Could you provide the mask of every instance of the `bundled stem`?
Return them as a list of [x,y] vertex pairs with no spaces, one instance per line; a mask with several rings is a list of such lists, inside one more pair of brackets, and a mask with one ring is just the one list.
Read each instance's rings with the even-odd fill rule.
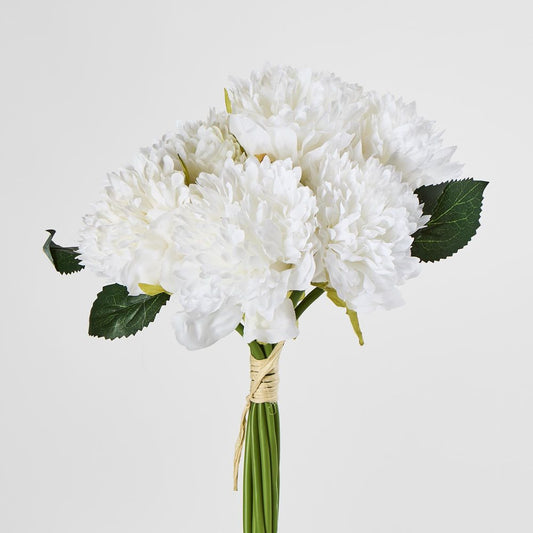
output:
[[276,533],[278,523],[279,493],[279,414],[276,403],[252,403],[249,412],[246,433],[246,444],[244,459],[243,516],[243,533]]
[[[277,403],[257,403],[251,402],[248,414],[245,441],[243,488],[243,533],[276,533],[278,522],[279,496],[279,413]],[[273,350],[273,345],[258,345],[261,349],[260,353],[250,342],[250,349],[253,357],[257,359],[266,359]]]
[[[277,533],[278,525],[280,482],[279,466],[280,462],[280,425],[278,403],[255,403],[251,401],[246,425],[243,476],[243,533]],[[291,296],[297,318],[325,291],[319,288],[315,288],[302,299],[303,291],[294,292]],[[251,355],[256,359],[260,360],[268,358],[274,349],[274,344],[262,344],[254,341],[249,344]],[[243,336],[244,328],[240,323],[236,330]]]

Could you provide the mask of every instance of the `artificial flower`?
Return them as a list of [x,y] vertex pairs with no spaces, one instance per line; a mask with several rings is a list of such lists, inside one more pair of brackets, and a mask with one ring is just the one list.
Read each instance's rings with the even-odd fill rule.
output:
[[152,147],[151,151],[157,153],[158,149],[172,156],[178,169],[182,168],[186,174],[189,183],[193,183],[201,172],[219,174],[223,167],[226,159],[230,158],[238,162],[244,162],[245,156],[235,137],[229,132],[228,113],[211,110],[206,120],[183,122],[178,122],[176,132],[168,135]]
[[392,165],[402,173],[402,179],[414,189],[422,185],[433,184],[458,177],[462,166],[450,161],[456,148],[443,146],[442,132],[436,130],[435,123],[418,116],[415,103],[406,104],[402,99],[386,94],[381,96],[374,92],[366,94],[366,110],[360,121],[360,131],[359,148],[363,159],[376,157],[385,165]]
[[81,263],[111,281],[126,286],[131,295],[141,294],[139,283],[160,284],[160,275],[165,256],[171,251],[174,213],[184,204],[188,202],[189,190],[186,185],[184,172],[177,169],[174,159],[163,150],[152,150],[138,155],[133,165],[110,174],[100,200],[94,205],[91,213],[85,216],[79,243]]
[[369,311],[379,308],[390,308],[403,303],[397,286],[418,273],[419,260],[410,254],[413,233],[425,224],[428,218],[422,215],[422,209],[417,197],[408,185],[402,182],[401,173],[391,166],[385,166],[373,157],[360,164],[352,160],[347,152],[341,155],[336,152],[327,155],[304,182],[315,191],[317,198],[320,248],[316,256],[317,264],[315,283],[324,284],[336,290],[339,297],[354,311]]
[[234,88],[229,91],[232,110],[229,121],[231,131],[249,155],[267,154],[272,159],[292,158],[293,164],[306,168],[308,161],[321,158],[326,150],[341,150],[358,140],[359,122],[366,107],[362,89],[359,85],[345,83],[333,74],[315,72],[309,69],[299,69],[283,66],[268,66],[261,72],[254,72],[249,80],[234,80]]
[[244,316],[244,336],[247,341],[275,342],[297,336],[298,331],[293,307],[288,297],[290,291],[307,289],[314,274],[314,264],[316,217],[316,202],[312,191],[300,183],[301,171],[288,160],[271,162],[267,156],[262,162],[252,156],[242,165],[228,159],[219,175],[201,173],[190,189],[191,203],[178,213],[174,237],[176,249],[182,260],[177,264],[170,280],[164,280],[183,310],[174,319],[175,330],[179,341],[191,349],[207,346],[233,330]]

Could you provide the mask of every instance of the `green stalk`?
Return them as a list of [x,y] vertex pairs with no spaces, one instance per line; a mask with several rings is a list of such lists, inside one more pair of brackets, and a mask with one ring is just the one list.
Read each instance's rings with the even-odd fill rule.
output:
[[[280,456],[280,429],[279,412],[277,403],[270,403],[258,404],[252,402],[249,410],[246,430],[243,473],[243,533],[277,533],[278,527],[280,480],[279,466]],[[302,298],[303,291],[294,291],[291,296],[297,319],[324,291],[317,287]],[[267,358],[274,348],[273,344],[264,344],[254,341],[249,344],[251,355],[258,360]],[[244,332],[244,326],[240,323],[235,330],[242,336]]]
[[296,306],[295,310],[296,318],[299,318],[308,307],[319,297],[324,293],[324,290],[319,287],[316,287],[304,297],[302,301]]
[[246,431],[245,442],[243,474],[243,529],[244,533],[252,533],[253,513],[253,474],[252,463],[250,455],[252,451],[251,448],[251,432],[248,430],[249,424]]
[[271,533],[272,529],[272,482],[273,484],[271,468],[270,445],[268,435],[268,429],[265,412],[265,403],[257,405],[256,409],[258,416],[258,432],[260,447],[261,472],[263,495],[263,511],[266,531]]
[[244,533],[276,533],[279,508],[279,416],[277,403],[256,404],[251,402],[246,431],[243,477],[243,521]]
[[277,415],[277,406],[274,404],[269,404],[265,406],[265,411],[269,444],[269,446],[271,457],[271,479],[272,501],[272,532],[276,533],[277,529],[279,506],[279,450],[275,419],[280,419]]
[[265,529],[265,518],[263,492],[263,485],[261,465],[261,446],[259,434],[257,411],[258,404],[252,402],[249,415],[250,419],[249,421],[252,437],[252,449],[253,489],[253,533],[271,533]]
[[273,404],[276,410],[274,418],[274,422],[276,438],[278,455],[278,468],[279,468],[280,446],[280,422],[279,417],[278,408],[277,404]]
[[[265,358],[265,353],[260,344],[256,341],[252,341],[249,345],[252,355],[257,359],[261,359]],[[235,329],[242,337],[244,333],[244,327],[242,323],[239,323]]]
[[[279,504],[279,446],[277,442],[277,438],[273,439],[270,434],[270,427],[274,427],[274,437],[276,437],[276,424],[279,429],[279,419],[277,404],[256,404],[252,402],[249,409],[246,433],[244,463],[243,498],[243,519],[244,533],[276,533]],[[266,359],[274,347],[270,344],[249,343],[252,355],[257,359]]]

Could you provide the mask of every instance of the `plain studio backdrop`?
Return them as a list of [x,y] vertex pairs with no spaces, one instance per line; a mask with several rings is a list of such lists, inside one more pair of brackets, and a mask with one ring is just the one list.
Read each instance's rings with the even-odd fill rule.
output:
[[67,277],[56,273],[41,251],[48,227],[56,228],[59,244],[74,245],[83,215],[98,195],[107,172],[129,163],[137,150],[173,128],[176,120],[204,118],[210,107],[223,108],[223,91],[230,75],[245,76],[269,62],[333,71],[347,81],[416,101],[420,114],[439,123],[448,144],[457,145],[456,159],[465,163],[464,175],[489,180],[480,230],[467,249],[442,263],[424,265],[422,274],[402,287],[406,305],[396,310],[360,316],[367,345],[359,348],[346,316],[322,297],[302,319],[298,341],[289,342],[282,356],[280,397],[282,440],[280,533],[310,532],[363,533],[531,533],[533,529],[533,365],[531,345],[531,214],[532,35],[526,2],[410,1],[228,2],[35,1],[3,2],[0,20],[2,216],[0,406],[0,532],[5,533],[238,533],[241,529],[241,493],[232,493],[232,458],[240,415],[248,385],[248,350],[236,332],[205,351],[189,352],[175,342],[170,323],[173,305],[165,307],[155,323],[135,337],[111,342],[87,336],[89,307],[105,281],[86,271]]

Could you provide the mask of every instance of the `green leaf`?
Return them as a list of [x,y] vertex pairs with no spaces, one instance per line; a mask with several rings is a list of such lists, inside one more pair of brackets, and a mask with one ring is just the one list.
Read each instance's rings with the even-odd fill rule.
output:
[[448,181],[433,185],[421,186],[414,192],[418,195],[420,203],[423,203],[423,215],[431,215],[436,207],[438,200],[446,187],[450,182]]
[[112,284],[104,287],[97,297],[91,309],[89,321],[89,335],[109,339],[127,337],[136,333],[152,322],[163,305],[167,302],[170,297],[167,293],[162,293],[152,296],[144,294],[136,296],[130,296],[126,287],[118,284]]
[[340,298],[335,290],[326,286],[325,290],[328,298],[338,307],[345,308],[347,314],[350,320],[352,327],[358,338],[360,346],[364,346],[364,341],[362,331],[359,324],[358,315],[356,311],[349,309],[344,301]]
[[53,264],[56,270],[62,274],[70,274],[81,270],[85,267],[80,262],[78,258],[79,254],[77,247],[63,247],[58,245],[52,240],[56,232],[56,231],[52,229],[45,230],[50,234],[43,247],[43,251]]
[[427,225],[413,234],[414,238],[410,253],[425,262],[436,261],[449,257],[468,244],[475,233],[480,224],[480,216],[484,190],[488,183],[484,181],[468,179],[447,182],[438,185],[421,187],[415,191],[425,204],[423,213],[432,215]]

